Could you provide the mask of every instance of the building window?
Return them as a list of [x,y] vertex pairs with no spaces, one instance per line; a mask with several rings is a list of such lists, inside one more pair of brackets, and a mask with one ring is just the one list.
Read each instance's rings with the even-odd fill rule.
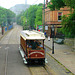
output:
[[59,21],[63,20],[61,18],[62,15],[62,12],[58,12],[58,21]]

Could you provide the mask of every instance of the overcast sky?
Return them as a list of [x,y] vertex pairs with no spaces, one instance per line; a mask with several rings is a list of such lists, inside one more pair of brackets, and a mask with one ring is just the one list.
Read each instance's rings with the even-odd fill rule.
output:
[[[8,9],[11,7],[16,5],[17,4],[25,4],[25,0],[0,0],[0,6],[1,6]],[[32,4],[30,5],[35,4],[44,3],[44,0],[27,0],[27,4]],[[49,0],[49,1],[50,1],[51,0]]]

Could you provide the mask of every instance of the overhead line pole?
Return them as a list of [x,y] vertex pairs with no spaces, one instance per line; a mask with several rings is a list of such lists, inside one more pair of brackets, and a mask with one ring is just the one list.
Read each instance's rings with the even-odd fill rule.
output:
[[45,0],[44,1],[44,9],[43,20],[43,31],[44,33],[45,25]]

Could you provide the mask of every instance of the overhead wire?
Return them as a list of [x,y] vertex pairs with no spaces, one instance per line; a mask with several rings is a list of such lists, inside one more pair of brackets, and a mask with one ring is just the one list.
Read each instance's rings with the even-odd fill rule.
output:
[[31,5],[33,5],[39,0],[37,0]]

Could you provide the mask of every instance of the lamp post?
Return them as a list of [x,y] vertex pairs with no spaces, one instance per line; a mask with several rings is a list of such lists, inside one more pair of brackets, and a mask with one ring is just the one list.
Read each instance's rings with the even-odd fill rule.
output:
[[52,54],[54,54],[54,25],[52,25]]

